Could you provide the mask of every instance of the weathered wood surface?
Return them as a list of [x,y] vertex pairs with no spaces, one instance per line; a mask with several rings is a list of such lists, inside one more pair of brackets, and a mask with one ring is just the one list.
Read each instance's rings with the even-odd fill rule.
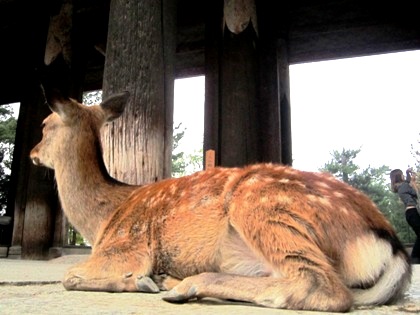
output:
[[[24,99],[21,104],[21,109],[17,129],[15,152],[12,167],[13,178],[10,205],[14,210],[14,227],[10,252],[18,258],[47,259],[49,248],[54,243],[54,229],[56,214],[59,210],[53,173],[43,168],[37,168],[33,166],[28,157],[33,145],[41,138],[41,131],[39,127],[49,112],[39,88],[33,84],[32,88],[25,89]],[[56,241],[62,244],[61,239]],[[55,238],[61,238],[58,234]]]
[[[257,162],[271,162],[291,164],[290,105],[290,96],[287,47],[287,42],[278,38],[277,28],[273,30],[273,21],[276,17],[276,13],[266,14],[273,7],[259,3],[259,10],[264,13],[268,20],[263,20],[257,34],[255,27],[252,23],[248,23],[246,28],[237,34],[232,33],[228,27],[221,29],[217,18],[221,21],[226,13],[220,1],[215,1],[208,5],[207,14],[206,45],[206,85],[204,150],[214,149],[216,153],[216,164],[226,166],[239,166]],[[235,7],[235,12],[241,15],[237,11],[241,7]],[[246,18],[238,20],[244,22]],[[243,24],[237,22],[238,27]]]
[[255,48],[255,33],[252,27],[248,26],[246,30],[237,35],[233,34],[229,31],[225,29],[225,35],[223,39],[223,45],[221,75],[220,81],[221,91],[220,114],[219,120],[221,121],[220,130],[220,149],[221,153],[220,160],[221,165],[228,166],[239,166],[257,162],[258,151],[257,142],[257,116],[256,105],[257,101],[256,97],[257,89],[257,52]]
[[172,32],[164,27],[170,18],[170,12],[166,12],[167,1],[157,1],[153,0],[143,1],[131,0],[127,1],[113,0],[110,7],[110,18],[103,87],[105,97],[115,92],[120,92],[126,90],[132,94],[123,118],[109,125],[103,130],[104,159],[111,175],[119,180],[132,184],[140,184],[159,180],[170,175],[170,156],[172,144],[172,126],[173,80],[170,66],[163,63],[170,62],[171,48],[164,44],[164,39],[168,37],[170,42]]

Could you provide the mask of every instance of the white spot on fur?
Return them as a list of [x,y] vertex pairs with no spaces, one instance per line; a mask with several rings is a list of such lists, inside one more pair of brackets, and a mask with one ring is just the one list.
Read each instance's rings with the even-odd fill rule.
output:
[[174,195],[177,189],[177,185],[176,184],[172,184],[170,187],[170,192],[173,196]]
[[343,194],[339,192],[334,192],[333,195],[338,198],[344,198],[345,197],[344,194]]
[[297,171],[291,168],[285,168],[284,171],[284,173],[289,174],[296,174],[297,172]]
[[268,198],[265,196],[260,198],[260,203],[264,203],[268,202]]
[[307,198],[311,201],[315,203],[317,203],[325,207],[330,208],[333,206],[327,197],[321,197],[313,195],[307,195]]
[[317,181],[319,182],[316,182],[316,186],[318,186],[320,188],[329,190],[332,188],[326,183],[321,181]]
[[339,207],[338,211],[339,209],[339,211],[344,213],[345,214],[349,214],[349,212],[347,208],[343,207]]

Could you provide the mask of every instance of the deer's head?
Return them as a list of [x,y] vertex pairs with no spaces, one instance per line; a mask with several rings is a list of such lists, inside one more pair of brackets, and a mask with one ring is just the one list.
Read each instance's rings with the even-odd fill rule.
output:
[[79,103],[73,99],[65,97],[57,90],[45,91],[46,100],[52,112],[43,122],[42,127],[42,140],[31,150],[30,155],[32,162],[36,165],[48,167],[54,169],[56,162],[61,160],[68,159],[70,153],[82,149],[90,144],[99,142],[99,129],[106,123],[118,118],[123,112],[129,96],[128,92],[113,95],[98,105],[92,106],[87,106]]

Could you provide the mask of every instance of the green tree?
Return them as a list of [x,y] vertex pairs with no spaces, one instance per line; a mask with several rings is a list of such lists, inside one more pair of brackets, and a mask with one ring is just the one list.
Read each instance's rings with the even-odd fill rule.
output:
[[67,244],[73,246],[77,246],[75,245],[81,246],[85,246],[87,245],[86,241],[80,233],[69,223],[68,222],[67,231]]
[[203,150],[202,148],[198,150],[196,148],[192,154],[188,154],[186,157],[186,171],[189,175],[190,174],[194,172],[199,171],[203,169]]
[[0,107],[0,215],[4,215],[6,211],[7,203],[7,199],[9,190],[10,182],[11,165],[12,161],[17,122],[16,118],[14,116],[14,109],[12,105],[4,105]]
[[362,170],[353,162],[361,150],[350,150],[344,149],[340,152],[335,150],[332,154],[332,160],[325,164],[319,171],[328,172],[366,194],[377,205],[380,210],[389,220],[396,230],[399,237],[403,242],[408,243],[414,242],[415,238],[415,234],[408,225],[405,219],[403,205],[400,201],[398,195],[392,192],[389,185],[388,175],[390,170],[388,166],[382,166],[378,168],[373,168],[369,167]]
[[184,175],[185,173],[186,164],[185,161],[184,152],[176,152],[179,147],[179,143],[184,136],[185,132],[185,128],[181,129],[182,122],[176,126],[174,128],[173,140],[172,161],[172,177],[179,177]]
[[203,152],[202,148],[198,150],[194,150],[192,154],[185,154],[185,152],[178,150],[180,142],[184,138],[186,128],[182,128],[182,123],[181,123],[174,127],[173,143],[172,160],[172,177],[179,177],[187,175],[197,171],[202,170],[203,164]]
[[360,149],[356,150],[347,150],[343,148],[341,152],[335,150],[331,153],[332,157],[332,160],[326,163],[323,168],[320,169],[321,171],[325,171],[330,173],[336,177],[349,184],[349,176],[353,175],[360,168],[354,164],[354,159],[361,150]]
[[96,105],[101,103],[102,101],[102,90],[93,90],[95,91],[84,92],[82,98],[83,96],[82,102],[83,100],[83,104],[88,105]]

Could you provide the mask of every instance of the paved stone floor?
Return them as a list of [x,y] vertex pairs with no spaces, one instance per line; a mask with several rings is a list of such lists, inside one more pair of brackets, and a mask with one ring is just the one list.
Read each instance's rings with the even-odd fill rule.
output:
[[[302,314],[313,315],[326,313],[280,310],[258,307],[243,303],[234,303],[208,299],[179,305],[167,303],[161,300],[164,293],[156,294],[128,293],[109,293],[66,291],[60,283],[66,269],[81,259],[81,256],[71,255],[48,261],[35,261],[0,259],[0,314],[93,314],[151,314],[155,315],[176,314],[239,314],[243,315],[276,314]],[[398,305],[388,306],[360,308],[352,310],[351,314],[365,315],[370,314],[378,315],[385,314],[420,314],[420,265],[414,265],[414,275],[411,287],[405,298]]]

